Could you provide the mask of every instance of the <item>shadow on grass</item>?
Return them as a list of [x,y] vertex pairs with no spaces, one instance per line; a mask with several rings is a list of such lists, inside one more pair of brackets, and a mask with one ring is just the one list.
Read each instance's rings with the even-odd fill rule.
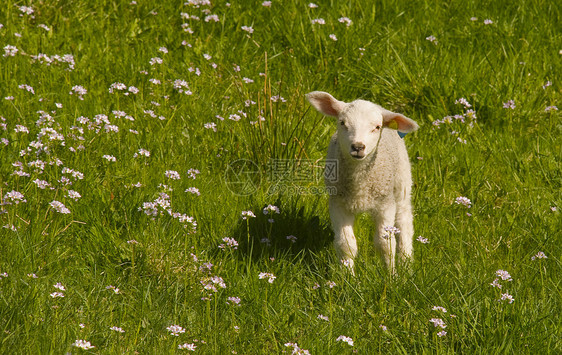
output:
[[[232,234],[239,243],[237,256],[242,259],[250,257],[255,261],[273,257],[298,257],[305,261],[311,261],[311,257],[321,251],[330,247],[333,239],[331,228],[318,217],[303,207],[295,208],[285,207],[281,214],[271,214],[265,215],[261,212],[248,220],[241,220],[234,229]],[[262,209],[254,209],[260,211]]]

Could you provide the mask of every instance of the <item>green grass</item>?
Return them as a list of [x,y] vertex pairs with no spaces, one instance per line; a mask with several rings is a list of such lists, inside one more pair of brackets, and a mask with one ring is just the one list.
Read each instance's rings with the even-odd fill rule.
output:
[[[549,105],[561,107],[562,7],[554,1],[454,1],[447,5],[431,1],[317,1],[318,9],[308,8],[309,1],[273,1],[270,8],[248,1],[197,7],[178,1],[93,1],[61,0],[34,2],[7,0],[0,4],[0,46],[15,45],[19,53],[0,57],[0,179],[0,285],[0,354],[80,353],[72,344],[79,339],[90,341],[93,353],[176,353],[180,344],[195,344],[199,353],[226,354],[292,353],[285,343],[292,342],[313,354],[432,353],[492,354],[499,353],[561,353],[561,342],[562,118],[560,110],[544,111]],[[356,222],[360,248],[354,277],[339,264],[331,245],[332,235],[322,180],[322,164],[335,123],[312,110],[303,95],[312,90],[328,91],[340,100],[367,99],[409,116],[420,124],[420,130],[405,137],[412,163],[416,236],[429,238],[430,244],[416,243],[411,274],[400,269],[397,277],[389,277],[371,244],[372,224],[366,216]],[[232,178],[225,179],[230,164],[239,159],[254,161],[261,174],[257,190],[245,196],[232,193]],[[166,190],[172,211],[192,216],[198,225],[195,232],[162,210],[154,219],[139,210]],[[472,125],[458,121],[436,127],[431,122],[467,111],[456,101],[462,97],[469,101],[477,117]],[[279,182],[271,176],[272,162],[287,161],[297,171]],[[92,121],[101,113],[120,131],[107,133],[103,122],[97,127],[79,123],[81,115]],[[513,281],[501,281],[502,290],[490,286],[498,269],[510,272]],[[203,287],[214,275],[222,278],[227,287],[207,292]],[[139,89],[137,94],[108,90],[116,81]],[[176,79],[186,80],[193,95],[185,95],[173,87]],[[270,204],[280,207],[273,224],[261,210]],[[440,338],[431,318],[442,318],[448,334]],[[238,240],[238,250],[218,249],[226,237]],[[64,142],[38,134],[47,126],[64,137]],[[69,93],[76,84],[88,89],[82,100]],[[62,214],[49,205],[54,200],[62,202],[72,213]],[[73,54],[74,69],[52,57]],[[178,324],[186,330],[176,338],[165,328]],[[27,201],[16,204],[9,195],[13,190],[22,193]],[[470,209],[453,202],[461,195],[473,201]],[[271,284],[257,276],[263,271],[277,276]],[[32,4],[35,13],[23,16],[19,6]],[[354,346],[336,340],[341,334],[353,338]],[[166,178],[167,169],[179,172],[181,180]],[[83,173],[83,179],[73,178],[63,167]],[[257,217],[243,220],[240,213],[251,209]],[[514,302],[498,301],[505,291],[514,297]],[[135,120],[116,117],[112,111],[123,111]],[[39,189],[35,179],[47,181],[51,188]],[[354,22],[348,27],[337,20],[345,15]],[[83,196],[75,201],[67,195],[71,189]],[[240,305],[227,304],[228,297],[240,297]],[[32,59],[41,52],[54,62]],[[133,157],[140,149],[147,149],[151,155]],[[183,191],[191,187],[199,188],[200,196]],[[219,21],[204,21],[209,14],[217,14]],[[549,258],[531,260],[541,250]],[[17,125],[27,126],[29,133],[15,131]],[[188,169],[198,169],[195,179],[189,178]],[[447,313],[431,310],[435,305],[447,308]],[[34,88],[34,94],[18,87],[25,84]],[[326,25],[310,23],[317,18],[325,19]],[[511,99],[516,109],[502,108]],[[181,12],[201,18],[182,19]],[[116,157],[115,163],[103,158],[104,154]],[[236,122],[228,118],[235,113],[242,118]],[[216,132],[203,126],[215,122]],[[289,234],[297,237],[296,244],[286,239]],[[240,27],[253,26],[252,35]],[[157,56],[163,64],[149,64]],[[65,297],[51,297],[56,290]],[[53,287],[60,282],[66,291]],[[120,326],[124,333],[109,330]]]

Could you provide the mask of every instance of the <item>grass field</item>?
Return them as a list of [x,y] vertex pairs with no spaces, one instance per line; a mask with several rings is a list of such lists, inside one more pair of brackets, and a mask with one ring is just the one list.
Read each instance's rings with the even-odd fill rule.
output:
[[[0,298],[0,354],[61,354],[65,353],[134,354],[186,353],[232,354],[396,354],[561,354],[562,124],[562,7],[557,1],[367,1],[281,1],[203,1],[88,0],[4,1],[0,5]],[[412,165],[416,238],[412,271],[399,270],[396,277],[389,276],[372,245],[373,223],[365,216],[356,220],[359,248],[355,277],[342,266],[335,255],[322,177],[324,156],[336,123],[312,109],[303,96],[313,90],[328,91],[341,100],[367,99],[417,120],[420,130],[405,137]]]

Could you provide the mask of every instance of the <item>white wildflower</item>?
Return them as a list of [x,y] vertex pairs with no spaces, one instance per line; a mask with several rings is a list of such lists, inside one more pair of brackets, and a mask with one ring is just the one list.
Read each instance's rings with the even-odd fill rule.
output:
[[269,283],[273,283],[276,278],[272,273],[263,273],[263,272],[258,275],[260,280],[261,279],[267,278]]
[[62,214],[68,214],[72,212],[62,203],[58,201],[54,200],[49,204],[55,211],[56,211]]
[[184,333],[185,333],[185,329],[182,327],[178,325],[172,325],[166,328],[170,333],[171,335],[175,336],[179,336],[179,334]]
[[353,346],[354,344],[353,339],[349,337],[342,335],[341,335],[335,340],[337,341],[341,341],[346,343],[350,346]]
[[96,346],[90,345],[92,344],[88,341],[84,340],[76,340],[72,345],[72,346],[80,348],[84,350],[89,350],[94,348]]
[[170,179],[175,180],[179,180],[181,178],[179,173],[176,171],[171,170],[167,170],[165,173],[165,176]]
[[247,220],[249,218],[254,218],[256,217],[254,213],[251,211],[242,211],[241,215],[243,220]]
[[446,324],[444,322],[441,318],[433,318],[428,321],[432,322],[435,327],[440,327],[444,329],[445,327],[446,329]]
[[510,303],[510,304],[514,302],[514,300],[513,296],[507,293],[502,293],[504,294],[501,294],[500,302],[506,300]]

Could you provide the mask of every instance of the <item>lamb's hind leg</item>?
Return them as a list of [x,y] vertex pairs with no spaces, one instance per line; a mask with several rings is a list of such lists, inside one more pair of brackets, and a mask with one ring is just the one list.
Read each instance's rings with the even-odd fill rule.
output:
[[376,225],[375,230],[374,243],[384,261],[387,268],[393,273],[395,272],[395,266],[396,238],[394,234],[386,231],[386,227],[394,227],[395,217],[395,204],[385,204],[385,208],[374,215]]
[[400,259],[403,262],[411,261],[413,252],[413,237],[414,233],[412,208],[411,204],[409,191],[406,191],[403,199],[397,201],[396,218],[396,227],[401,230],[398,236],[398,251]]
[[357,253],[357,245],[355,236],[353,230],[354,219],[355,219],[354,215],[345,209],[334,199],[330,199],[329,206],[330,217],[332,222],[332,226],[335,234],[334,241],[334,246],[337,254],[341,261],[343,262],[353,271],[354,262],[353,260]]

